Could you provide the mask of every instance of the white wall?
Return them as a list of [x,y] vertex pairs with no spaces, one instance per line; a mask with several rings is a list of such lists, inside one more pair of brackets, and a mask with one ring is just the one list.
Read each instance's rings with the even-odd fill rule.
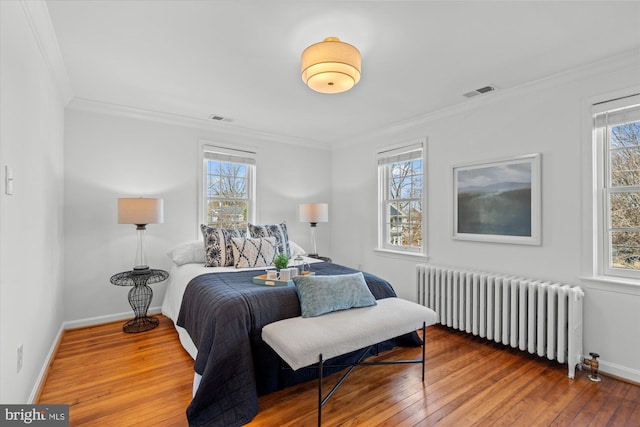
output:
[[[239,146],[255,150],[257,154],[257,223],[287,223],[291,238],[308,247],[309,239],[308,225],[298,222],[298,204],[317,201],[328,202],[330,195],[330,154],[328,150],[301,147],[249,137],[233,136],[210,130],[143,119],[69,108],[66,117],[65,130],[65,319],[73,325],[132,315],[127,299],[128,289],[111,285],[109,279],[111,275],[131,268],[134,260],[136,240],[134,225],[117,225],[117,198],[127,196],[151,196],[164,198],[164,223],[147,226],[145,245],[148,262],[152,268],[170,269],[172,261],[164,254],[175,245],[198,238],[197,168],[200,144],[204,141],[229,147]],[[160,307],[166,286],[165,282],[153,285],[154,295],[151,307]],[[318,242],[321,247],[329,247],[329,232]]]
[[[3,179],[0,187],[0,402],[4,403],[27,402],[63,321],[80,324],[131,315],[126,296],[127,290],[109,284],[111,274],[130,268],[135,253],[134,227],[116,224],[116,198],[124,196],[156,196],[165,198],[165,224],[148,226],[146,248],[151,266],[170,269],[170,262],[164,253],[176,244],[197,238],[197,178],[198,145],[204,140],[229,146],[254,147],[258,155],[258,223],[287,221],[293,239],[309,248],[309,226],[297,221],[298,203],[330,202],[330,223],[318,225],[318,251],[341,263],[370,271],[390,280],[403,298],[415,299],[415,259],[376,254],[376,183],[375,154],[378,147],[428,136],[428,238],[430,261],[581,284],[585,289],[585,350],[601,353],[603,370],[640,382],[640,292],[638,287],[581,280],[590,270],[583,249],[590,240],[588,206],[581,188],[588,177],[583,164],[590,142],[584,114],[587,100],[639,84],[638,62],[615,70],[580,72],[575,79],[562,78],[478,100],[460,108],[428,117],[412,126],[400,126],[355,140],[330,151],[275,142],[270,138],[244,137],[195,126],[183,126],[138,118],[74,109],[63,110],[66,98],[52,77],[51,60],[43,50],[43,38],[37,41],[24,10],[26,3],[1,1],[1,43],[0,166],[11,165],[15,176],[15,195],[5,196]],[[451,168],[453,164],[517,155],[539,151],[543,156],[543,241],[541,246],[521,246],[455,241],[451,239]],[[153,285],[155,295],[152,307],[161,305],[165,283]],[[16,374],[16,348],[24,345],[24,367]]]
[[[0,403],[27,403],[33,396],[33,387],[46,361],[63,321],[63,286],[62,282],[63,238],[63,129],[65,100],[52,76],[43,48],[42,40],[37,40],[25,10],[20,2],[0,2],[0,77],[0,163],[3,175],[1,184],[0,209]],[[9,164],[14,174],[14,195],[5,195],[4,166]],[[23,368],[17,374],[17,348],[23,345]]]
[[[590,151],[590,137],[587,101],[595,96],[640,84],[640,61],[636,53],[634,58],[620,60],[616,70],[604,65],[590,67],[514,90],[495,93],[457,108],[430,116],[409,125],[386,130],[345,143],[345,148],[333,150],[332,208],[333,214],[331,254],[336,261],[368,270],[390,281],[402,297],[416,299],[415,266],[418,260],[385,255],[375,252],[377,223],[377,199],[375,155],[377,148],[427,136],[428,179],[427,234],[429,262],[507,273],[580,285],[585,289],[585,351],[600,352],[603,370],[640,382],[640,286],[606,286],[595,290],[592,283],[580,279],[589,269],[583,263],[582,246],[591,236],[583,234],[583,166],[584,150]],[[451,239],[452,209],[452,165],[533,153],[542,153],[542,245],[532,246],[462,241]],[[357,205],[357,216],[352,213]]]

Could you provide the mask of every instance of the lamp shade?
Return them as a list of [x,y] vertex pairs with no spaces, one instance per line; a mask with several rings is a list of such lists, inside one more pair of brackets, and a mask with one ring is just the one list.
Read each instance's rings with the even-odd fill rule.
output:
[[314,224],[320,222],[328,222],[328,204],[324,203],[311,203],[309,204],[302,204],[299,206],[300,220],[302,222],[308,222]]
[[163,223],[163,199],[151,198],[118,198],[118,224],[132,224],[141,225]]
[[341,41],[336,37],[328,37],[323,41],[307,47],[302,53],[301,66],[302,79],[312,90],[322,93],[339,93],[349,90],[359,82],[361,73],[361,54],[357,48]]

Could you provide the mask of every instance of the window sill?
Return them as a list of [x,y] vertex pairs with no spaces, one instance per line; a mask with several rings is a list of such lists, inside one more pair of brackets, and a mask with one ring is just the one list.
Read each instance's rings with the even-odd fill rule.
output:
[[409,252],[401,251],[397,251],[385,249],[376,248],[372,250],[377,254],[383,256],[394,258],[409,260],[426,262],[429,258],[428,256],[421,253]]
[[585,287],[601,290],[636,295],[640,295],[640,280],[608,276],[584,276],[579,278],[585,285]]

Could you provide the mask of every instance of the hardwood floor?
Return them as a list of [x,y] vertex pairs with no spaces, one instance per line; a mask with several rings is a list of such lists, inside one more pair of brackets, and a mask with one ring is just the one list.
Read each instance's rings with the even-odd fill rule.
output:
[[[323,409],[323,426],[467,426],[472,425],[515,426],[640,426],[640,387],[606,377],[599,383],[591,383],[581,371],[574,380],[567,379],[565,366],[436,326],[427,329],[427,369],[425,383],[420,382],[420,365],[400,365],[357,368]],[[70,403],[70,426],[186,426],[185,409],[191,399],[192,360],[180,345],[171,321],[160,315],[159,328],[140,334],[124,334],[120,322],[65,332],[38,403]],[[309,382],[261,397],[259,401],[260,411],[249,426],[312,426],[316,424],[317,382]],[[380,355],[381,359],[419,357],[419,348],[398,348]],[[330,384],[337,379],[333,376],[325,383]]]
[[171,320],[159,315],[160,326],[152,331],[136,334],[127,334],[122,331],[122,321],[93,327],[65,331],[39,399],[39,403],[70,404],[70,426],[186,426],[185,410],[191,399],[193,371],[193,360],[182,348]]

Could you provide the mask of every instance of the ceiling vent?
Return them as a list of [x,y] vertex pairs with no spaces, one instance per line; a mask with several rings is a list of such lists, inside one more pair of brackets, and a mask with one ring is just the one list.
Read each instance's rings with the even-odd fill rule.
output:
[[493,91],[496,90],[495,86],[488,85],[488,86],[483,87],[463,94],[464,97],[471,98],[476,96],[479,95],[485,94]]
[[225,122],[232,122],[233,120],[234,119],[224,117],[219,115],[213,114],[211,114],[208,118],[211,120]]

